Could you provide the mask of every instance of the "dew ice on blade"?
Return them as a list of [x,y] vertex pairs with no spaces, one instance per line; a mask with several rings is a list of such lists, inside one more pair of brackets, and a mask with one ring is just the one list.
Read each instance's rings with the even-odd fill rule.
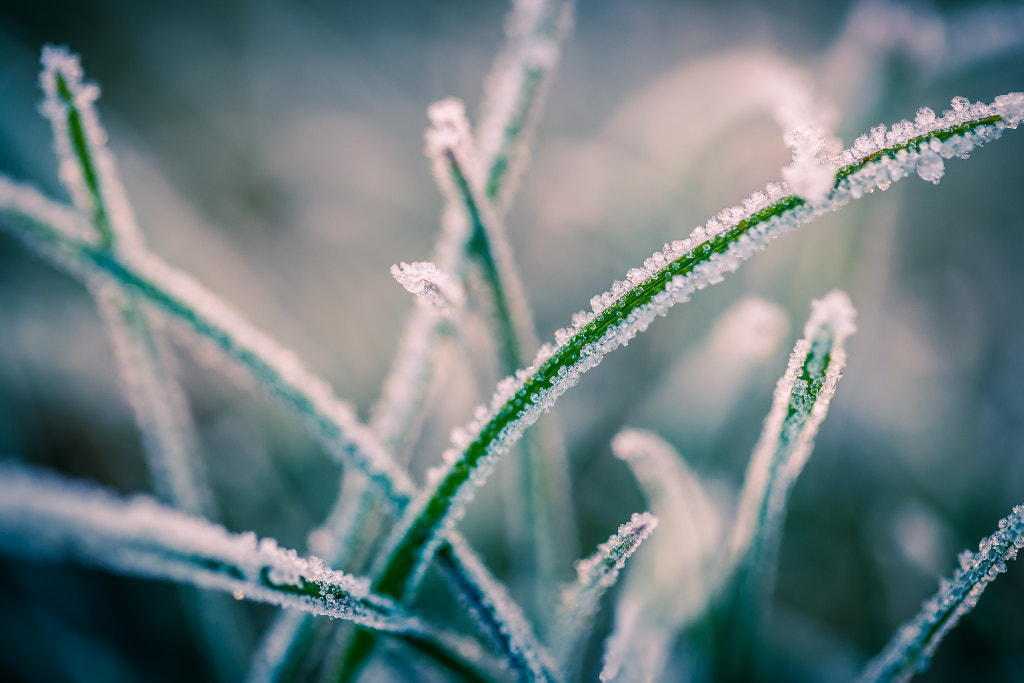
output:
[[993,107],[998,115],[1003,118],[1006,123],[1012,127],[1015,127],[1024,121],[1024,93],[1016,92],[996,97],[993,103]]
[[926,670],[942,638],[958,623],[959,619],[972,610],[988,584],[1007,569],[1006,563],[1016,557],[1020,549],[1024,547],[1024,505],[1014,506],[1010,515],[1000,521],[996,531],[990,536],[982,539],[976,554],[966,549],[958,556],[959,566],[954,572],[951,580],[942,579],[939,591],[932,597],[925,601],[918,615],[899,629],[883,651],[870,662],[860,679],[860,683],[874,683],[884,681],[906,681],[916,674]]
[[485,174],[485,195],[495,206],[497,213],[503,214],[515,192],[519,176],[526,162],[527,151],[535,121],[553,72],[559,60],[561,45],[572,26],[573,0],[516,0],[506,22],[506,41],[485,81],[486,96],[481,112],[478,132],[481,165]]
[[47,199],[32,186],[17,183],[0,174],[0,209],[7,217],[29,224],[26,229],[48,229],[51,233],[43,237],[43,242],[34,246],[45,255],[60,261],[65,268],[76,268],[76,275],[84,277],[74,259],[61,258],[52,248],[61,243],[61,236],[85,244],[93,244],[97,239],[96,231],[78,211]]
[[132,210],[112,156],[107,147],[107,135],[100,123],[94,104],[101,93],[97,85],[84,82],[80,59],[66,48],[47,45],[42,51],[40,83],[45,95],[40,107],[40,112],[50,120],[54,135],[54,143],[59,161],[59,175],[78,209],[92,220],[105,243],[121,251],[128,251],[140,247],[141,239]]
[[352,620],[373,628],[400,632],[417,629],[419,625],[390,601],[370,594],[367,581],[331,571],[317,557],[303,558],[293,550],[280,549],[273,539],[257,540],[254,533],[234,534],[218,525],[169,509],[142,495],[122,500],[99,488],[8,463],[0,465],[0,549],[11,554],[60,560],[73,560],[126,574],[178,582],[234,593],[256,600]]
[[737,520],[730,546],[733,561],[738,562],[750,551],[752,542],[765,543],[769,537],[778,533],[788,492],[810,455],[817,431],[825,416],[846,363],[845,341],[856,331],[854,309],[845,293],[835,291],[812,303],[812,312],[804,329],[804,336],[794,347],[787,369],[776,386],[773,403],[748,468],[740,498]]
[[790,357],[788,367],[776,386],[772,406],[749,464],[741,493],[734,530],[716,589],[722,595],[715,619],[719,620],[715,662],[718,675],[741,679],[751,676],[761,627],[774,585],[777,560],[790,492],[811,453],[817,432],[826,415],[846,362],[845,340],[855,331],[855,312],[845,292],[834,291],[812,303],[812,313]]
[[628,522],[619,526],[617,533],[600,545],[592,555],[576,563],[577,581],[563,590],[561,603],[556,617],[553,650],[563,662],[571,655],[572,650],[591,622],[601,597],[616,581],[627,560],[651,534],[658,527],[658,518],[649,512],[633,514]]
[[447,273],[442,271],[434,264],[430,262],[420,262],[408,263],[402,262],[391,267],[390,271],[393,277],[408,291],[414,294],[422,300],[445,312],[460,308],[464,302],[464,294],[461,284]]
[[548,652],[541,647],[531,625],[503,585],[491,575],[484,564],[475,556],[462,536],[453,533],[449,538],[449,545],[440,551],[442,558],[441,569],[452,584],[460,588],[457,595],[476,622],[478,629],[490,639],[497,650],[510,656],[509,666],[522,678],[539,681],[558,681],[562,678],[557,665]]

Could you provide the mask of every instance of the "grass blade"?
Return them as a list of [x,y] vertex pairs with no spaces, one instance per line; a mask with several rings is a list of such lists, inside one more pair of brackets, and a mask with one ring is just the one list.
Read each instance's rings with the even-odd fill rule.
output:
[[480,163],[486,174],[484,189],[486,196],[500,213],[504,213],[516,189],[518,177],[525,165],[528,147],[537,116],[560,55],[561,45],[573,24],[574,0],[517,0],[506,22],[506,41],[485,81],[486,98],[482,107],[479,135]]
[[415,621],[387,599],[370,594],[365,581],[331,571],[315,559],[307,559],[278,547],[272,539],[257,540],[255,534],[232,534],[220,526],[167,508],[144,496],[121,500],[102,489],[7,463],[0,467],[0,522],[3,528],[0,541],[6,553],[53,560],[74,560],[122,573],[173,581],[234,593],[251,599],[357,621],[370,627],[397,632],[417,628]]
[[759,627],[774,584],[778,553],[789,494],[811,453],[817,432],[828,411],[829,405],[846,363],[845,341],[855,330],[855,311],[845,293],[835,291],[812,303],[812,313],[790,357],[788,367],[776,386],[772,407],[750,461],[740,498],[738,514],[730,545],[730,556],[724,573],[730,573],[729,586],[726,590],[720,666],[726,667],[734,676],[749,676]]
[[231,593],[237,598],[265,602],[350,621],[374,629],[395,634],[461,672],[479,672],[479,663],[467,660],[464,651],[448,636],[432,630],[392,601],[369,592],[368,581],[330,570],[318,558],[304,558],[266,538],[258,541],[254,533],[233,534],[218,525],[172,510],[143,495],[121,500],[102,489],[10,463],[0,464],[0,551],[36,559],[71,560],[130,575],[163,580]]
[[521,610],[510,597],[502,584],[493,577],[482,562],[475,556],[461,536],[453,535],[439,551],[440,566],[447,578],[456,588],[456,594],[477,622],[478,630],[488,636],[497,651],[508,655],[508,664],[522,680],[547,681],[561,681],[563,677],[550,654],[541,645]]
[[[215,519],[215,506],[185,395],[177,379],[173,355],[159,320],[132,294],[90,278],[88,284],[114,350],[123,392],[132,408],[143,442],[143,451],[154,488],[161,497],[183,511]],[[60,178],[82,215],[89,216],[101,244],[113,252],[125,254],[142,247],[142,238],[94,104],[100,90],[96,85],[84,83],[79,57],[64,48],[44,47],[40,82],[45,96],[40,109],[50,121],[59,162]],[[238,680],[247,647],[246,626],[233,602],[221,595],[199,595],[186,588],[183,592],[188,612],[222,680]]]
[[943,580],[939,591],[925,602],[917,616],[898,630],[884,650],[870,662],[860,679],[861,683],[888,681],[905,681],[928,668],[932,657],[943,637],[958,623],[959,619],[972,610],[985,588],[1001,573],[1006,571],[1006,562],[1014,559],[1024,544],[1024,505],[1014,506],[1010,515],[1000,521],[995,533],[981,540],[977,553],[966,550],[959,555],[959,568],[955,570],[951,580]]
[[628,522],[619,526],[618,531],[598,547],[595,553],[577,563],[577,581],[564,589],[556,620],[556,628],[553,650],[563,662],[568,660],[574,648],[590,625],[601,598],[607,589],[614,585],[626,562],[658,526],[658,518],[649,512],[633,514]]
[[[449,99],[433,105],[430,112],[435,125],[428,135],[428,154],[433,158],[435,174],[450,206],[460,206],[472,235],[467,248],[479,266],[493,302],[503,372],[512,372],[526,364],[538,345],[532,314],[501,222],[484,193],[477,165],[478,154],[460,101]],[[548,433],[524,439],[524,463],[512,462],[506,499],[514,554],[523,562],[537,567],[537,597],[541,605],[550,604],[545,588],[555,585],[562,564],[568,564],[575,534],[571,508],[566,503],[571,491],[560,433]]]

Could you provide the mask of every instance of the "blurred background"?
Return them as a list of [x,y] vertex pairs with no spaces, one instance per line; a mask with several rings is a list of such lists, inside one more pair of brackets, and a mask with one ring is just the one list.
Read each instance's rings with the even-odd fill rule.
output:
[[[790,234],[720,284],[675,310],[584,378],[553,411],[568,444],[580,546],[588,552],[646,502],[608,443],[624,425],[652,429],[676,446],[728,510],[811,299],[843,287],[861,313],[847,368],[807,469],[793,492],[781,550],[768,669],[777,680],[840,680],[853,675],[956,567],[956,552],[976,544],[1024,495],[1024,200],[1020,191],[1024,135],[1014,131],[964,161],[950,160],[939,187],[910,178]],[[103,90],[99,109],[142,229],[155,253],[194,276],[303,358],[366,417],[389,367],[412,298],[388,274],[391,263],[430,259],[442,203],[422,150],[427,104],[450,95],[463,98],[473,119],[502,33],[506,2],[138,1],[4,3],[0,11],[0,171],[64,202],[47,122],[36,112],[39,51],[44,43],[67,44]],[[803,73],[836,114],[836,130],[846,146],[872,125],[912,117],[920,105],[941,112],[956,94],[983,101],[1024,87],[1024,10],[1020,5],[964,3],[904,6],[806,2],[754,3],[579,0],[575,32],[568,40],[507,225],[543,340],[654,251],[776,178],[789,160],[762,75],[766,65]],[[1,233],[0,249],[0,454],[131,493],[150,490],[139,441],[94,304],[85,289]],[[7,680],[215,680],[171,587],[94,570],[0,559],[0,678]],[[335,500],[339,469],[287,413],[178,353],[223,522],[300,549]],[[1016,679],[1024,662],[1024,569],[1012,565],[943,643],[924,681]],[[417,474],[436,462],[450,432],[490,395],[497,377],[485,349],[469,369],[451,352],[412,466]],[[492,481],[473,503],[463,527],[499,574],[515,582],[514,563],[500,537],[500,486]],[[584,676],[594,678],[612,613],[606,602],[585,655]],[[774,302],[770,316],[721,319],[750,295]],[[275,610],[252,605],[250,644]]]

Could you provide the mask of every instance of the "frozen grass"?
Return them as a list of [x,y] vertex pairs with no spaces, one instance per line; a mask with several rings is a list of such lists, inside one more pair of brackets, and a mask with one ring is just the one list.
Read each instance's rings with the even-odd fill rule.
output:
[[[43,113],[52,124],[61,180],[73,202],[69,207],[0,175],[0,225],[46,260],[81,280],[97,300],[145,446],[153,488],[175,511],[143,498],[124,501],[108,493],[8,464],[0,472],[0,550],[16,556],[83,563],[121,573],[172,581],[289,608],[273,620],[252,656],[248,680],[351,679],[385,675],[426,675],[556,681],[582,676],[578,654],[608,591],[617,602],[605,647],[601,680],[644,680],[681,675],[671,662],[676,640],[706,645],[691,665],[720,680],[756,677],[762,669],[765,619],[770,609],[790,492],[811,451],[846,363],[846,339],[854,330],[853,304],[839,291],[814,302],[750,461],[729,538],[722,533],[727,517],[707,485],[664,440],[648,432],[625,430],[612,443],[616,455],[628,464],[654,513],[636,514],[590,557],[577,562],[577,579],[563,588],[577,540],[562,437],[553,421],[531,429],[580,378],[674,307],[725,277],[794,229],[913,175],[934,184],[944,177],[946,161],[966,156],[1024,122],[1024,93],[1000,95],[987,104],[956,96],[941,116],[925,106],[910,120],[874,127],[843,151],[809,80],[787,66],[766,65],[770,104],[793,156],[782,177],[648,257],[542,345],[503,224],[527,157],[527,144],[572,20],[573,2],[519,0],[508,18],[506,42],[489,77],[481,121],[475,134],[458,99],[432,104],[426,150],[445,204],[434,260],[396,263],[391,274],[416,300],[379,402],[367,424],[300,358],[190,276],[161,260],[144,244],[94,105],[100,89],[84,80],[79,59],[65,48],[43,48]],[[310,551],[325,558],[302,557],[254,534],[234,534],[210,521],[217,507],[203,474],[202,457],[165,333],[168,326],[183,333],[186,350],[283,404],[346,470],[333,511],[309,536]],[[961,569],[868,667],[864,680],[904,679],[925,667],[942,639],[1021,545],[1019,508],[972,554],[961,555]],[[474,342],[469,323],[488,310],[498,368],[505,374],[490,400],[476,409],[420,484],[407,465],[428,413],[442,341]],[[499,460],[523,442],[510,468],[508,543],[519,564],[533,569],[533,588],[525,592],[498,580],[457,528]],[[198,614],[222,613],[202,624],[222,678],[237,678],[244,656],[223,632],[244,628],[230,601],[203,594]],[[421,613],[416,598],[430,567],[435,567],[469,619]],[[741,329],[730,317],[728,338],[715,342],[742,375],[750,364]],[[747,328],[783,326],[769,303],[740,307]],[[919,16],[870,3],[858,11],[915,22]],[[342,629],[315,614],[354,623]],[[624,569],[627,581],[610,591]]]

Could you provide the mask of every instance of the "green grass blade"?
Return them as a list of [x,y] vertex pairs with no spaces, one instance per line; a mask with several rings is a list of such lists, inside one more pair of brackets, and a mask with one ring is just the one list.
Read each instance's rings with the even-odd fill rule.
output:
[[[216,519],[214,501],[184,391],[177,380],[173,355],[159,320],[133,295],[93,279],[87,281],[112,345],[124,393],[134,413],[153,486],[159,496],[186,512]],[[65,48],[43,48],[40,81],[45,96],[40,109],[50,121],[60,168],[60,178],[81,212],[90,218],[101,244],[111,251],[124,254],[141,247],[142,239],[115,161],[106,144],[107,137],[94,104],[100,88],[84,82],[80,59]],[[238,680],[247,647],[247,625],[233,602],[218,594],[203,596],[183,588],[184,598],[201,642],[211,645],[207,649],[222,681]]]
[[845,341],[855,330],[855,311],[845,293],[835,291],[812,303],[812,313],[790,357],[788,367],[776,386],[773,403],[747,470],[727,562],[721,574],[729,577],[723,600],[720,627],[720,666],[723,674],[735,678],[750,676],[758,633],[774,583],[779,546],[790,492],[812,451],[816,434],[825,417],[846,363]]
[[[195,514],[212,515],[212,502],[196,437],[183,392],[176,379],[169,347],[147,310],[131,295],[106,286],[93,278],[89,283],[115,351],[124,389],[134,411],[144,442],[151,477],[159,494],[179,508]],[[43,51],[40,82],[45,93],[40,109],[50,121],[59,162],[61,180],[83,215],[89,216],[101,244],[114,253],[126,254],[141,246],[141,237],[112,153],[106,147],[106,136],[94,105],[100,88],[84,82],[79,58],[66,49],[47,46]]]
[[617,533],[601,544],[593,554],[577,563],[577,580],[563,590],[562,599],[556,616],[553,649],[561,661],[567,662],[592,621],[602,596],[616,581],[626,562],[658,526],[659,519],[649,512],[633,514],[629,522],[619,526]]
[[[460,101],[450,99],[433,105],[431,109],[435,127],[428,136],[428,152],[434,160],[435,174],[449,204],[460,206],[472,236],[468,246],[470,254],[478,264],[492,301],[503,372],[512,372],[526,364],[536,351],[538,344],[533,318],[501,221],[483,191],[476,163],[479,156]],[[522,563],[536,567],[538,603],[543,607],[558,597],[545,593],[555,586],[561,569],[571,561],[575,536],[572,509],[566,502],[572,496],[564,450],[559,430],[551,429],[542,434],[532,433],[524,441],[524,462],[510,462],[506,502],[513,552]]]
[[940,590],[923,604],[918,615],[899,629],[881,653],[872,660],[859,680],[863,683],[905,681],[928,668],[930,661],[942,639],[974,607],[985,588],[1001,573],[1007,571],[1006,562],[1015,558],[1019,550],[1024,547],[1024,505],[1014,506],[1010,515],[1000,521],[995,532],[981,541],[977,552],[963,551],[958,558],[960,566],[954,573],[951,580],[942,580]]
[[419,628],[415,620],[389,600],[369,593],[366,581],[328,570],[317,559],[307,559],[279,547],[270,539],[257,540],[255,534],[233,534],[218,525],[168,508],[143,495],[124,500],[95,486],[67,480],[51,474],[8,463],[0,466],[0,517],[2,549],[7,553],[53,560],[73,560],[122,573],[189,584],[228,592],[258,601],[278,604],[339,618],[351,619],[369,627],[398,632]]
[[143,495],[124,500],[100,488],[7,462],[0,466],[0,552],[39,559],[71,560],[128,575],[169,581],[233,594],[236,598],[265,602],[349,621],[395,635],[462,674],[475,679],[487,679],[479,663],[468,657],[460,641],[429,627],[390,600],[369,592],[369,581],[327,569],[318,558],[303,558],[294,551],[281,548],[271,539],[257,540],[255,533],[234,534],[216,524],[170,509]]
[[480,164],[485,173],[484,193],[499,212],[504,213],[516,189],[518,177],[526,162],[527,151],[539,110],[559,59],[561,47],[573,24],[574,0],[517,0],[506,22],[506,41],[485,81],[486,96],[482,107],[479,129]]
[[646,329],[653,320],[700,289],[716,283],[778,237],[819,216],[839,209],[851,200],[916,172],[934,181],[934,163],[963,154],[1014,127],[1024,118],[1024,93],[999,97],[993,105],[955,103],[955,111],[916,127],[908,123],[877,143],[859,144],[856,152],[849,149],[832,160],[837,169],[834,189],[822,202],[812,204],[787,193],[785,185],[774,183],[749,198],[742,206],[728,208],[693,232],[690,238],[666,246],[606,293],[591,300],[593,310],[576,314],[573,325],[556,333],[556,346],[543,346],[532,366],[501,382],[489,406],[478,411],[479,417],[459,432],[445,458],[446,465],[432,473],[432,487],[411,506],[393,536],[389,556],[375,580],[375,588],[383,594],[400,597],[420,573],[424,560],[431,557],[439,542],[438,531],[454,527],[475,491],[485,480],[492,466],[555,401],[608,353]]
[[479,631],[488,637],[495,650],[506,655],[509,666],[523,680],[546,681],[561,681],[563,677],[554,659],[540,644],[529,623],[502,584],[493,577],[482,562],[472,553],[468,545],[461,536],[453,535],[447,544],[441,547],[438,554],[439,564],[448,581],[456,587],[456,593],[476,622]]

